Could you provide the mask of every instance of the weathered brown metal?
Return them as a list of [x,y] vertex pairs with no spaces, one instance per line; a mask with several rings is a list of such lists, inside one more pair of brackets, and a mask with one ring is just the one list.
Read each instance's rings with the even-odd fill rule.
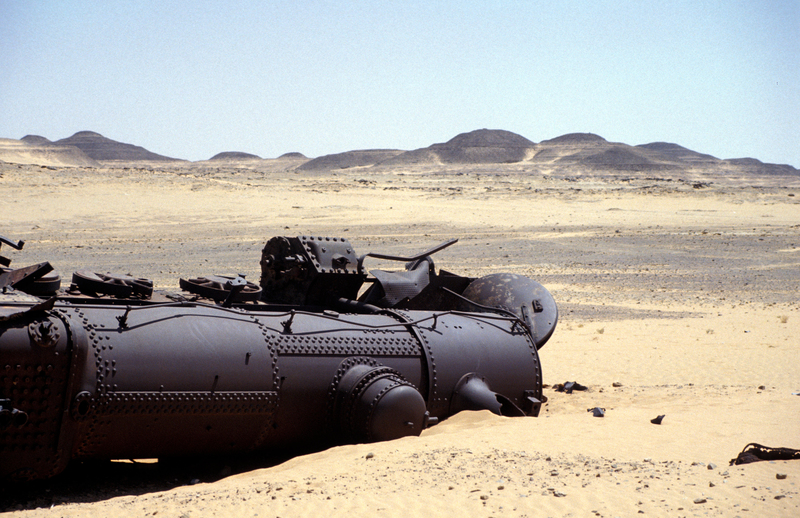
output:
[[[542,401],[542,374],[537,351],[551,335],[558,314],[554,302],[541,285],[523,277],[472,279],[434,270],[430,256],[417,257],[406,271],[366,273],[352,246],[345,238],[303,237],[270,239],[262,254],[262,301],[238,302],[232,297],[169,298],[155,292],[150,299],[60,292],[57,298],[24,300],[0,295],[0,479],[31,480],[57,476],[72,459],[152,458],[298,448],[312,450],[346,442],[376,441],[420,434],[424,428],[461,410],[487,409],[508,416],[537,415]],[[247,281],[231,279],[230,294],[244,289]],[[359,300],[356,296],[365,280],[373,285]]]

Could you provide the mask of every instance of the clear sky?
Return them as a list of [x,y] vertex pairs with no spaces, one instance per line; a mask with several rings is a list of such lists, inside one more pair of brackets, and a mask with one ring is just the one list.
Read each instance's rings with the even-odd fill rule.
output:
[[86,129],[175,158],[203,160],[223,151],[243,151],[270,158],[295,150],[311,157],[357,149],[380,148],[415,149],[451,139],[456,134],[482,128],[505,129],[537,142],[571,132],[592,132],[611,140],[635,145],[664,140],[722,158],[750,157],[800,167],[800,4],[797,0],[703,1],[415,1],[138,1],[0,0],[0,137],[17,139],[32,133],[56,140]]

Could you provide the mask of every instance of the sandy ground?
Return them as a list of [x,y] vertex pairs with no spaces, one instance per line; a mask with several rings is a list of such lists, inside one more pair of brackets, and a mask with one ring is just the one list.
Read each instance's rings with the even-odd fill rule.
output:
[[[270,236],[310,234],[348,237],[358,250],[410,254],[455,236],[460,243],[433,256],[437,266],[469,276],[508,271],[532,276],[551,290],[560,306],[560,323],[551,341],[540,351],[549,401],[539,418],[501,418],[486,412],[464,412],[412,438],[377,444],[343,446],[281,462],[240,463],[217,459],[205,465],[160,467],[156,464],[120,462],[74,467],[60,479],[35,486],[4,488],[0,508],[15,516],[317,516],[334,513],[352,516],[800,516],[800,461],[779,461],[729,467],[728,462],[748,443],[800,448],[800,379],[800,184],[797,180],[678,177],[653,179],[633,176],[604,178],[558,173],[532,175],[520,170],[485,167],[369,172],[356,169],[324,174],[297,173],[275,160],[267,166],[185,164],[167,169],[142,164],[97,168],[54,168],[0,164],[2,235],[28,242],[22,252],[2,248],[17,267],[49,259],[68,282],[73,271],[85,268],[151,277],[159,288],[177,287],[178,278],[240,272],[258,280],[260,249]],[[551,386],[576,380],[589,390],[565,395]],[[605,407],[605,418],[594,418],[587,408]],[[649,421],[665,414],[661,426]]]

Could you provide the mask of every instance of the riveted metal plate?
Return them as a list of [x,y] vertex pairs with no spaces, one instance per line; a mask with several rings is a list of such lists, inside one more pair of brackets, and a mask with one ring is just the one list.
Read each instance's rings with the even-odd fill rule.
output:
[[409,336],[402,337],[396,336],[376,336],[358,335],[354,336],[330,335],[282,335],[277,337],[276,342],[279,355],[290,355],[309,356],[320,355],[343,356],[356,356],[360,355],[373,356],[419,356],[421,352],[418,342]]

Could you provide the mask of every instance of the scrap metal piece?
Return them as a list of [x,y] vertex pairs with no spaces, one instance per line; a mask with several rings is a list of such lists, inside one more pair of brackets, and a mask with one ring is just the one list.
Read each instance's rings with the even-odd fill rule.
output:
[[31,281],[40,278],[54,269],[49,262],[44,262],[38,264],[20,268],[3,270],[0,274],[0,288],[12,287],[16,288],[26,283],[26,281]]
[[0,244],[6,244],[17,250],[22,250],[26,241],[21,240],[14,241],[1,235],[0,236]]
[[186,279],[181,278],[179,281],[181,289],[200,296],[218,301],[226,301],[228,306],[233,302],[242,302],[259,300],[262,292],[262,288],[255,284],[246,280],[242,274],[236,277],[216,275],[211,275],[203,277]]
[[[24,245],[24,241],[20,240],[15,242],[1,235],[0,236],[0,248],[2,248],[2,244],[6,244],[17,250],[21,250]],[[0,265],[7,267],[10,265],[11,261],[10,259],[0,255]]]
[[262,301],[281,304],[326,306],[333,303],[341,297],[355,300],[366,276],[357,266],[358,261],[353,247],[346,238],[313,236],[300,236],[296,237],[273,237],[266,244],[262,251],[261,264],[262,273],[260,283],[263,289]]
[[358,267],[360,271],[366,257],[370,257],[385,260],[405,262],[414,262],[422,259],[446,248],[458,242],[458,239],[450,239],[443,242],[426,251],[410,257],[396,256],[385,254],[370,252],[359,257],[358,262]]
[[57,271],[53,270],[37,278],[27,278],[23,282],[15,284],[15,288],[31,295],[42,296],[50,296],[56,293],[61,287],[61,276]]
[[83,294],[103,294],[115,296],[119,298],[127,298],[136,295],[147,298],[151,296],[153,292],[153,284],[152,280],[143,278],[136,278],[130,275],[110,273],[105,274],[95,273],[89,270],[80,270],[73,274],[72,281],[79,289]]

